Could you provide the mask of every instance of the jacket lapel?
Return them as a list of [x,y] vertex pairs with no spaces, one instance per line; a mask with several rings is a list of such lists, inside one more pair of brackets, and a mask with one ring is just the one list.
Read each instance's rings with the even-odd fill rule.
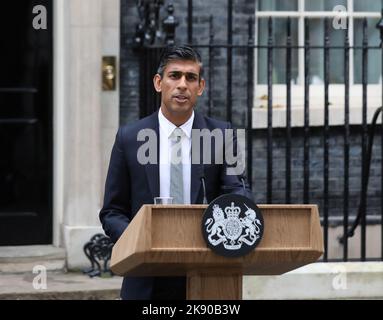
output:
[[[201,187],[201,178],[203,175],[203,166],[202,159],[200,159],[199,164],[191,164],[191,194],[190,196],[191,204],[193,204],[197,203],[198,197],[199,192]],[[201,129],[206,128],[206,124],[204,119],[202,115],[196,112],[195,111],[195,115],[193,123],[192,129]],[[193,136],[193,131],[192,134]],[[202,158],[202,153],[201,156]]]
[[155,164],[150,164],[145,165],[145,169],[149,187],[152,194],[152,199],[159,196],[159,130],[158,111],[153,114],[149,120],[150,122],[148,126],[150,128],[154,130],[155,130],[157,139],[157,163]]

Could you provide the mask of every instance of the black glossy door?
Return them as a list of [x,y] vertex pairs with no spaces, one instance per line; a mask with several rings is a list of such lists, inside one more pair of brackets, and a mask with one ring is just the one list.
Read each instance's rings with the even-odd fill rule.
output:
[[[15,1],[7,0],[1,4],[0,33],[0,60],[1,64],[0,73],[0,245],[18,245],[47,244],[52,242],[52,64],[52,0],[19,0]],[[32,22],[36,15],[32,12],[35,5],[43,5],[47,11],[47,29],[34,30]]]

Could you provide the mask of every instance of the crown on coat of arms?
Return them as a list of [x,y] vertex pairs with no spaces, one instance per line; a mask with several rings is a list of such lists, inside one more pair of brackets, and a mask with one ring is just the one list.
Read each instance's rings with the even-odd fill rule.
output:
[[227,218],[238,218],[241,211],[239,206],[234,206],[234,202],[231,202],[231,206],[225,208],[225,212],[227,216]]

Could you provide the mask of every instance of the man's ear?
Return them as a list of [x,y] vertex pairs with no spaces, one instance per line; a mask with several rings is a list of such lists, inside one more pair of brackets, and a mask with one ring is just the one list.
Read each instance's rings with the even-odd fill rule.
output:
[[203,78],[199,81],[199,85],[198,96],[201,96],[204,90],[205,86],[205,80]]
[[160,75],[159,74],[155,74],[153,80],[154,87],[156,91],[157,92],[161,92],[161,83],[162,79]]

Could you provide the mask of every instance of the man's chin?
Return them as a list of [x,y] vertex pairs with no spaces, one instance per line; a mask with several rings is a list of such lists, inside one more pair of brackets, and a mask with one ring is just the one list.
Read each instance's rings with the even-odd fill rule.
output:
[[188,105],[173,105],[172,107],[172,111],[174,114],[181,115],[186,115],[191,113],[193,108],[192,106]]

